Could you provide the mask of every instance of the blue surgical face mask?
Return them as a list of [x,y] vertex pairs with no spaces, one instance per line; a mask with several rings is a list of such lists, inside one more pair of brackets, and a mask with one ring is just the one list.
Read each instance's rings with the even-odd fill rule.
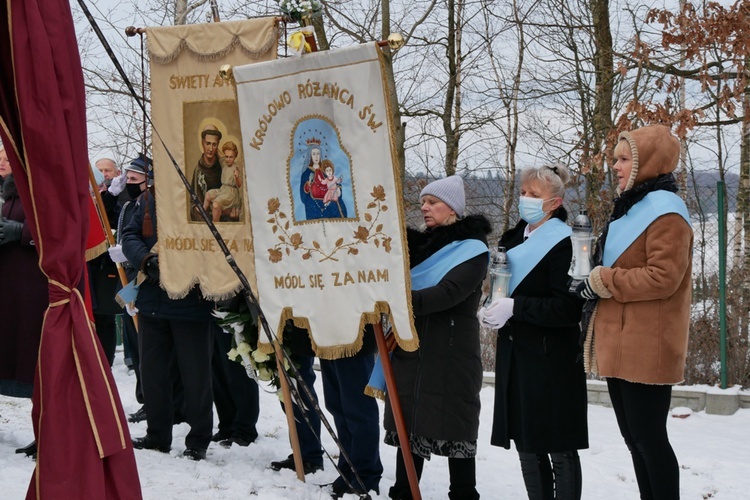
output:
[[519,214],[521,218],[529,224],[535,224],[541,221],[547,214],[542,208],[544,203],[550,200],[544,200],[537,198],[522,196],[519,199]]

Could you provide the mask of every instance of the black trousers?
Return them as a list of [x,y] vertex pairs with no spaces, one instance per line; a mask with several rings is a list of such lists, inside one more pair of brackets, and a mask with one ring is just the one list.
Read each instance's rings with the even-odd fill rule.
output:
[[[475,458],[448,458],[450,484],[448,496],[449,500],[478,500],[480,497],[476,489],[476,465]],[[405,464],[401,448],[397,449],[396,475],[395,485],[389,489],[389,498],[399,500],[411,500],[412,496]],[[418,480],[422,475],[425,459],[416,455],[412,455]]]
[[140,351],[138,345],[138,333],[133,318],[126,311],[123,315],[123,332],[129,347],[129,351],[132,363],[132,368],[134,371],[136,379],[135,395],[138,403],[144,404],[142,389],[140,367]]
[[[375,357],[364,347],[358,353],[351,357],[329,360],[321,359],[320,363],[324,394],[325,407],[333,417],[339,439],[353,466],[367,491],[374,490],[379,491],[379,484],[383,470],[379,449],[380,416],[377,403],[374,398],[363,394],[374,365]],[[355,478],[354,473],[342,453],[339,457],[338,466],[349,482],[359,491],[361,487]]]
[[214,401],[219,421],[218,429],[231,435],[253,442],[258,436],[256,426],[259,415],[259,389],[256,381],[249,377],[244,367],[239,363],[228,359],[227,354],[231,347],[231,335],[223,332],[213,321],[211,327],[214,338],[214,350],[212,362],[213,382],[212,382]]
[[519,456],[523,477],[529,500],[580,500],[582,492],[582,475],[579,455],[576,450],[559,453],[539,454],[519,452]]
[[107,314],[99,314],[94,311],[94,318],[97,336],[101,344],[110,367],[113,365],[116,350],[117,338],[116,330],[115,315]]
[[670,407],[672,385],[653,385],[630,382],[614,378],[607,378],[607,386],[620,431],[631,454],[641,499],[646,500],[668,500],[679,499],[679,465],[668,438],[666,424]]
[[211,375],[211,361],[213,341],[210,329],[210,321],[190,321],[152,318],[145,315],[139,315],[139,346],[141,357],[141,373],[144,399],[147,410],[147,434],[159,445],[170,446],[172,439],[172,428],[174,416],[173,373],[172,362],[176,361],[184,389],[183,419],[191,426],[185,441],[186,448],[206,449],[210,443],[213,427],[213,415]]

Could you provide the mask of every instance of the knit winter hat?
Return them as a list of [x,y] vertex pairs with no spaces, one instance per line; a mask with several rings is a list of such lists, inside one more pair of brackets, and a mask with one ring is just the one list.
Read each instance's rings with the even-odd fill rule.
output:
[[434,181],[425,186],[420,193],[420,199],[426,195],[431,195],[439,199],[448,205],[456,214],[460,218],[464,217],[465,201],[465,193],[463,180],[460,176],[455,175]]

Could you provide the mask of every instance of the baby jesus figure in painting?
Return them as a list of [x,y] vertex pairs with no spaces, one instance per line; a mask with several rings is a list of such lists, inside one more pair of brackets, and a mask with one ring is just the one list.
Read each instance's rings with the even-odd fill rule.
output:
[[334,172],[334,164],[328,159],[322,161],[321,165],[325,175],[321,182],[327,189],[324,195],[324,206],[326,206],[332,201],[336,203],[341,195],[341,187],[342,177],[335,177]]
[[238,155],[238,148],[233,142],[228,141],[223,144],[222,149],[224,156],[222,166],[221,183],[221,187],[216,189],[211,189],[206,192],[204,203],[204,208],[207,212],[210,208],[213,221],[216,222],[220,221],[223,214],[229,221],[238,221],[241,212],[242,202],[242,198],[240,192],[240,188],[242,184],[239,171],[235,162]]

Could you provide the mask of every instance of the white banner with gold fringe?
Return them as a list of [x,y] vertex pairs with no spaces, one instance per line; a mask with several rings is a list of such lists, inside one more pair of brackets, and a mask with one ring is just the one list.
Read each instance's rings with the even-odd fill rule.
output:
[[234,87],[218,75],[222,64],[242,65],[275,59],[279,31],[273,18],[239,21],[153,28],[146,29],[151,71],[151,108],[155,131],[161,135],[153,137],[155,186],[157,204],[158,248],[162,287],[174,298],[184,296],[197,283],[206,298],[219,299],[229,297],[241,287],[239,281],[230,268],[207,226],[192,207],[189,196],[160,141],[164,141],[191,184],[250,283],[254,285],[252,245],[246,198],[242,194],[245,181],[244,164],[240,161],[243,145]]
[[256,276],[261,307],[269,322],[281,338],[285,321],[291,318],[297,326],[309,329],[314,351],[321,358],[334,359],[351,355],[361,349],[364,324],[379,322],[381,313],[388,313],[401,347],[413,351],[418,345],[411,314],[409,264],[406,254],[401,185],[394,147],[380,49],[375,43],[336,50],[307,54],[297,58],[234,68],[243,138],[244,161],[248,171],[247,196],[249,200],[254,243]]

